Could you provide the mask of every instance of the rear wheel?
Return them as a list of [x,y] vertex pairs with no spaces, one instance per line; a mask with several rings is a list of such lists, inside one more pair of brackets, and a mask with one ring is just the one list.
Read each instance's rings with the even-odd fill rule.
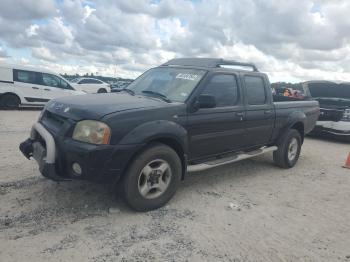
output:
[[122,182],[122,189],[125,200],[130,207],[137,211],[146,211],[158,208],[166,204],[174,195],[180,182],[182,169],[181,166],[181,160],[175,151],[171,147],[158,143],[152,145],[138,155],[128,169]]
[[296,130],[294,129],[290,129],[285,135],[283,139],[279,145],[278,146],[278,150],[273,152],[273,158],[276,165],[283,168],[290,168],[294,166],[297,162],[298,161],[301,149],[301,145],[302,141],[300,133]]
[[10,109],[18,109],[21,102],[17,95],[11,94],[5,94],[0,97],[0,106],[1,108]]

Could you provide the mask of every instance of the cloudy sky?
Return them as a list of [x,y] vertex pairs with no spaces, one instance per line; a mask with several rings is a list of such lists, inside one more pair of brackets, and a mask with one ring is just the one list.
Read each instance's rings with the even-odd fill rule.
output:
[[95,73],[112,76],[135,77],[145,70],[175,57],[218,57],[256,63],[260,70],[269,74],[272,81],[289,81],[294,82],[312,79],[330,79],[350,81],[350,0],[300,0],[296,1],[268,0],[191,0],[96,0],[92,1],[76,0],[1,0],[0,17],[0,63],[23,64],[45,67],[60,73]]

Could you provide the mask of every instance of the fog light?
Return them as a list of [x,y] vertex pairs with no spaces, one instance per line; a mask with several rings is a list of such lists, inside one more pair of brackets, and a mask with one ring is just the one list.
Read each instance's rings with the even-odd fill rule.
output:
[[82,174],[82,170],[81,166],[77,163],[73,163],[72,166],[72,168],[75,174],[80,176]]

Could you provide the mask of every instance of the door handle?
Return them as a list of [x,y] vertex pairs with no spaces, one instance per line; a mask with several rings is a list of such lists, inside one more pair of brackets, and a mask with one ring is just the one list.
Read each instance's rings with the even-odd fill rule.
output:
[[40,88],[36,87],[32,87],[32,89],[34,89],[38,90]]
[[46,88],[43,90],[47,91],[51,91],[52,90]]
[[236,117],[237,115],[240,119],[238,120],[243,121],[244,113],[245,112],[236,112]]
[[272,112],[272,110],[266,110],[265,109],[264,114],[271,114]]

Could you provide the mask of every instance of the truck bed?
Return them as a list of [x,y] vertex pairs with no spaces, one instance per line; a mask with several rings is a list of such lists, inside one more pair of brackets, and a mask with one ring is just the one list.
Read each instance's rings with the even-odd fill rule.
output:
[[304,122],[304,130],[305,134],[311,132],[317,121],[319,114],[320,109],[318,101],[310,100],[297,100],[299,101],[292,100],[287,101],[279,102],[272,102],[275,108],[276,116],[276,121],[275,126],[277,131],[280,127],[285,126],[289,119],[292,110],[294,115],[302,115],[304,119],[303,124]]

